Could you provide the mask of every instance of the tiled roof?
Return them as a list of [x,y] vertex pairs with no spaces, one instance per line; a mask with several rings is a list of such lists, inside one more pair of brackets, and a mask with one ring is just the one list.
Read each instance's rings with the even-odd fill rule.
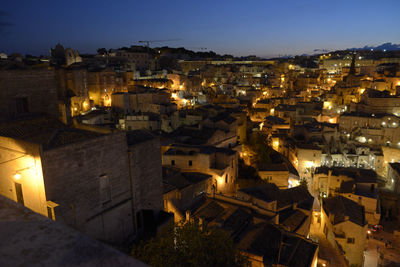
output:
[[339,176],[341,175],[349,177],[354,179],[356,183],[377,183],[377,175],[375,171],[368,169],[351,168],[341,167],[333,167],[331,168],[323,166],[324,167],[318,167],[315,172],[315,174],[319,174],[322,173],[328,175],[330,169],[331,171],[332,169],[332,175],[335,176]]
[[310,266],[314,257],[318,245],[297,235],[289,233],[272,224],[261,224],[243,238],[239,244],[239,249],[247,252],[253,254],[263,257],[263,262],[265,266],[277,265],[284,266],[292,266],[301,267]]
[[342,196],[334,196],[336,197],[331,197],[323,200],[323,204],[322,206],[327,215],[332,214],[334,215],[334,220],[333,224],[337,224],[345,221],[345,217],[347,216],[351,222],[363,226],[367,223],[365,219],[365,210],[363,206],[353,201]]
[[295,187],[287,189],[279,189],[276,185],[272,183],[267,183],[269,184],[264,184],[253,187],[245,188],[240,189],[239,191],[257,198],[264,201],[269,202],[276,200],[277,202],[277,208],[278,210],[294,203],[297,203],[298,207],[309,210],[312,206],[314,198],[312,196],[308,191],[306,187],[300,186]]

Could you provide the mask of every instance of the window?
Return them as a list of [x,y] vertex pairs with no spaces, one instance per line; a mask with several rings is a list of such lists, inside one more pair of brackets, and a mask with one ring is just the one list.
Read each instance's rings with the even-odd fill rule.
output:
[[225,179],[225,183],[228,183],[228,174],[226,174]]
[[356,243],[355,242],[355,238],[347,238],[347,243],[352,244]]
[[175,164],[175,160],[171,160],[171,165],[174,166]]
[[111,190],[108,177],[106,174],[102,174],[99,178],[100,186],[100,198],[103,204],[104,203],[111,201]]
[[29,111],[28,98],[26,97],[20,97],[15,99],[16,107],[16,112],[19,114],[28,113]]
[[192,166],[192,160],[189,160],[188,163],[189,166]]

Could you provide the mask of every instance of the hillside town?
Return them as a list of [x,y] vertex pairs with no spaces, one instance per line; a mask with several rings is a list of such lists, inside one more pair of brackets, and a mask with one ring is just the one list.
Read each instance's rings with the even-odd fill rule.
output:
[[[254,56],[237,57],[206,51],[196,52],[183,48],[155,47],[144,44],[115,48],[99,48],[95,54],[80,54],[76,49],[57,44],[50,49],[50,57],[0,53],[0,215],[2,239],[0,248],[7,256],[0,260],[1,266],[17,266],[29,262],[52,266],[60,264],[58,255],[71,255],[69,265],[89,263],[100,266],[146,266],[147,262],[131,252],[132,248],[156,236],[170,225],[196,224],[201,229],[218,229],[227,234],[249,266],[302,267],[353,266],[400,266],[400,51],[368,50],[341,50],[312,55],[265,59]],[[71,249],[71,242],[82,242],[82,249]],[[54,247],[54,253],[43,253],[50,247]],[[23,242],[28,237],[30,244]]]

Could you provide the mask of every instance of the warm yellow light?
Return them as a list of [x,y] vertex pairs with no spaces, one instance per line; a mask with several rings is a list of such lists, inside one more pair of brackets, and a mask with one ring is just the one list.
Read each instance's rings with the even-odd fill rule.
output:
[[305,167],[308,168],[310,168],[314,166],[315,165],[314,162],[310,161],[306,161],[305,163]]
[[274,108],[273,108],[271,109],[270,110],[270,115],[272,115],[273,117],[274,113]]
[[176,93],[172,93],[171,96],[173,99],[177,99],[177,97],[178,97]]
[[360,94],[363,94],[365,90],[365,88],[361,88],[360,90]]
[[15,175],[14,173],[14,179],[16,180],[20,180],[21,178],[21,174],[20,173],[16,173]]
[[264,90],[263,95],[267,95],[267,91],[265,91]]
[[325,101],[323,104],[323,109],[331,109],[332,107],[332,103],[329,101]]
[[261,122],[259,126],[260,127],[260,131],[263,129],[264,123],[265,122]]
[[334,123],[335,121],[335,119],[334,118],[330,118],[329,121],[329,123]]

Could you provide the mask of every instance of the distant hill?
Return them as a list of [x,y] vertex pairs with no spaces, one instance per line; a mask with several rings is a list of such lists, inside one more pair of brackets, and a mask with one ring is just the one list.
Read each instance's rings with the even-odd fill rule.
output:
[[396,51],[400,50],[400,44],[393,44],[390,42],[375,46],[368,46],[368,45],[361,48],[348,48],[347,50],[353,51],[356,50],[356,51],[361,50],[372,50],[370,49],[377,50],[395,51]]

